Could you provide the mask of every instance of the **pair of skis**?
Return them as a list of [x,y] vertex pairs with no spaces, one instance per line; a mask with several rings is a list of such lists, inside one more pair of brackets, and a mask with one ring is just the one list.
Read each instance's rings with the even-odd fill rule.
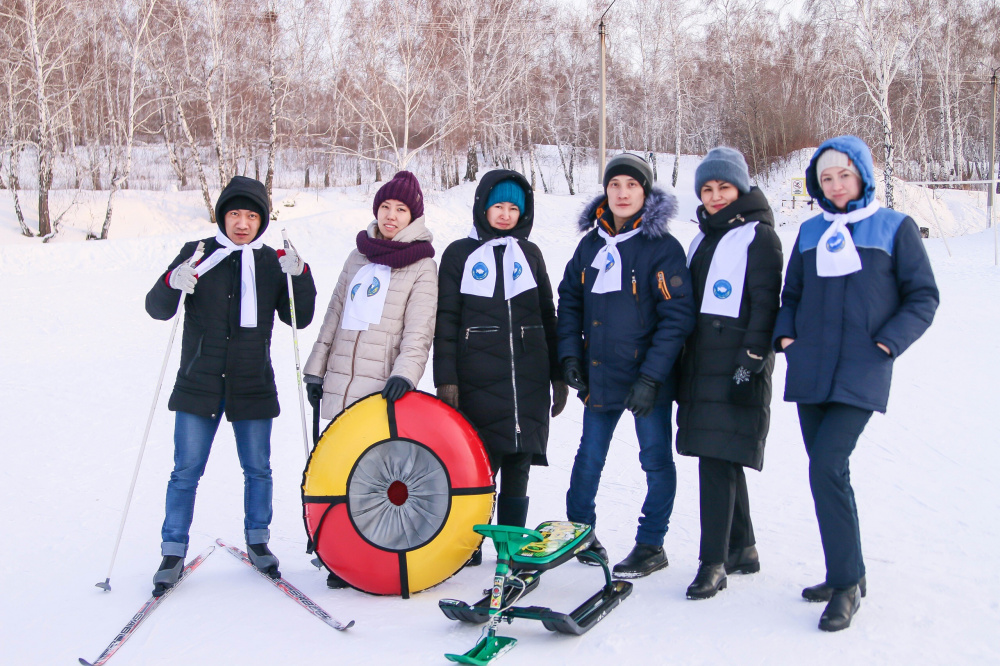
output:
[[[159,597],[150,597],[129,621],[97,659],[91,662],[80,657],[79,662],[85,666],[100,666],[106,663],[111,657],[135,632],[147,617],[214,551],[215,547],[210,546],[185,566],[180,577],[175,585],[168,589]],[[283,578],[272,578],[257,569],[252,563],[246,552],[217,538],[216,543],[277,588],[296,603],[328,625],[338,630],[343,631],[355,625],[353,619],[345,624],[335,619],[317,604],[293,585]]]

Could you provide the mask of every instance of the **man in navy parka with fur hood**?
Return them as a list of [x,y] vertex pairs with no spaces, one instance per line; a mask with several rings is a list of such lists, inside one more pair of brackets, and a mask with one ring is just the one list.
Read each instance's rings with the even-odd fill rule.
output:
[[819,627],[830,632],[848,627],[867,589],[854,494],[850,484],[848,459],[873,411],[886,411],[893,362],[930,326],[940,298],[916,222],[904,214],[880,206],[875,198],[874,168],[869,147],[855,136],[840,136],[822,143],[806,170],[807,189],[825,212],[803,223],[790,258],[774,333],[775,351],[784,351],[787,362],[785,401],[798,403],[799,420],[810,461],[810,482],[825,555],[827,574],[825,582],[802,590],[805,599],[829,602]]
[[[626,153],[609,160],[604,176],[605,194],[595,199],[580,217],[580,229],[586,232],[567,266],[559,290],[558,319],[559,357],[567,384],[577,389],[585,404],[583,433],[567,494],[567,517],[574,522],[596,523],[595,497],[615,427],[625,408],[633,412],[640,449],[640,462],[648,480],[634,550],[613,569],[618,577],[646,576],[668,564],[662,546],[673,504],[676,487],[676,473],[671,453],[671,402],[674,397],[674,365],[696,320],[684,250],[666,226],[677,209],[674,195],[652,187],[652,170],[641,157]],[[606,560],[607,553],[596,539],[590,549]]]

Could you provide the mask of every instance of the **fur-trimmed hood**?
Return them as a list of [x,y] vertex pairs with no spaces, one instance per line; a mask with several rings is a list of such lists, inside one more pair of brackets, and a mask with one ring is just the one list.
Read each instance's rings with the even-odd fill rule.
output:
[[[646,199],[642,211],[641,234],[649,238],[659,238],[669,235],[668,223],[675,215],[678,207],[675,195],[663,189],[653,187]],[[582,212],[578,220],[578,225],[581,232],[586,232],[596,226],[597,220],[597,211],[607,200],[607,196],[603,194],[593,199]]]

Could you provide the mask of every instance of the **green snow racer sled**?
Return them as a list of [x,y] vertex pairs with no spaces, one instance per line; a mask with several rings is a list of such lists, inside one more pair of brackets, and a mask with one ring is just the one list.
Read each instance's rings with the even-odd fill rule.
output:
[[[489,622],[487,633],[474,648],[463,654],[445,654],[446,658],[454,662],[483,666],[513,647],[517,639],[495,635],[496,629],[502,619],[510,622],[515,618],[540,620],[547,630],[576,635],[584,634],[632,592],[632,582],[613,580],[607,563],[596,555],[586,550],[595,538],[591,525],[564,521],[550,521],[540,524],[536,530],[500,525],[476,525],[473,530],[494,540],[497,552],[497,565],[491,594],[473,604],[453,599],[440,599],[439,606],[449,619],[471,623]],[[514,607],[516,601],[536,587],[543,572],[565,563],[578,554],[591,558],[602,567],[605,577],[605,585],[571,613],[557,612],[545,607]]]

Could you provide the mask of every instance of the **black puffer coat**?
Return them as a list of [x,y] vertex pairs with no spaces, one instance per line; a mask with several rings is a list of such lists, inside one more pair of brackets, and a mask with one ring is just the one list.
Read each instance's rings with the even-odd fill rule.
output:
[[[247,328],[240,327],[241,256],[236,251],[198,279],[195,291],[185,299],[185,314],[180,365],[168,409],[214,418],[221,400],[225,397],[225,413],[229,421],[275,418],[280,413],[270,354],[270,347],[275,311],[283,323],[291,323],[286,275],[281,270],[275,249],[265,246],[254,251],[257,293],[257,327]],[[155,319],[168,320],[176,314],[180,293],[167,284],[168,273],[193,255],[198,241],[186,243],[147,295],[145,304],[148,314]],[[310,269],[307,265],[302,274],[292,278],[298,328],[305,328],[313,318],[316,290]],[[255,185],[239,182],[252,180],[244,178],[230,184],[220,196],[217,212],[229,197],[251,195],[262,207],[266,214],[257,237],[267,228],[268,205],[265,191],[262,198]],[[221,246],[214,238],[205,239],[205,259]],[[220,219],[219,225],[224,234],[224,221]]]
[[[531,188],[521,175],[514,171],[496,170],[485,174],[477,188],[473,210],[474,223],[482,241],[467,238],[452,242],[445,251],[440,262],[438,305],[434,342],[433,360],[435,385],[458,384],[460,409],[478,429],[490,455],[526,452],[534,454],[533,464],[546,465],[551,379],[562,379],[556,356],[556,315],[552,290],[540,249],[527,239],[533,224],[533,204]],[[489,298],[460,293],[467,257],[483,243],[500,235],[486,222],[485,203],[494,184],[512,178],[525,190],[526,202],[516,227],[505,234],[516,237],[538,286],[522,293],[507,301],[504,296],[504,280],[498,275],[493,296]],[[496,266],[501,268],[504,247],[494,247]]]
[[[763,193],[756,187],[714,215],[708,215],[702,205],[698,209],[699,227],[705,235],[690,262],[696,302],[699,309],[696,328],[685,344],[678,387],[677,450],[682,455],[711,457],[738,463],[758,470],[762,468],[765,439],[769,428],[772,372],[774,365],[771,337],[779,304],[783,264],[781,245],[773,227],[773,214]],[[700,312],[709,269],[719,241],[729,230],[756,221],[755,237],[747,249],[747,270],[738,319]],[[762,369],[752,376],[750,399],[737,404],[731,396],[735,369],[748,360],[747,351],[764,358]]]

